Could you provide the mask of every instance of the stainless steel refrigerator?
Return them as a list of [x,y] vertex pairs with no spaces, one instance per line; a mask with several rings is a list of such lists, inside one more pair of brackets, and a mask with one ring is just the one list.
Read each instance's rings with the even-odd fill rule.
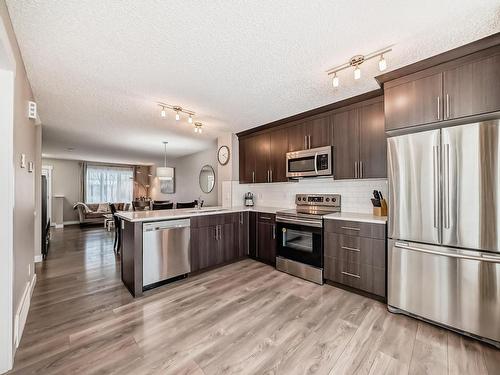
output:
[[388,138],[389,217],[388,234],[389,238],[388,255],[388,303],[390,311],[407,313],[482,339],[500,347],[500,120],[458,126]]

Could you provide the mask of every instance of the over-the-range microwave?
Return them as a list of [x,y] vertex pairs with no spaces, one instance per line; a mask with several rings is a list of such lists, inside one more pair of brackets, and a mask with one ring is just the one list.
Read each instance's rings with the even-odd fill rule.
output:
[[320,176],[328,176],[333,175],[333,166],[332,147],[329,146],[291,152],[286,153],[286,177],[291,178],[311,177]]

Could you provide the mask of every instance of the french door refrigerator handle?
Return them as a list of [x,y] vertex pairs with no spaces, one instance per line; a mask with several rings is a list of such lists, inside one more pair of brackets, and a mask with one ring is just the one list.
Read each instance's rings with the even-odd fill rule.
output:
[[450,145],[445,143],[444,148],[445,151],[444,156],[444,186],[444,192],[443,196],[444,204],[444,227],[449,230],[450,226],[450,169]]
[[395,242],[394,246],[397,248],[435,255],[448,257],[460,259],[465,259],[469,260],[482,261],[493,263],[500,263],[500,256],[487,256],[489,255],[479,256],[468,255],[457,253],[450,253],[427,249],[411,246],[405,243]]
[[438,205],[439,199],[439,163],[438,165],[439,157],[439,146],[433,146],[433,184],[434,206],[434,228],[439,228],[439,209]]

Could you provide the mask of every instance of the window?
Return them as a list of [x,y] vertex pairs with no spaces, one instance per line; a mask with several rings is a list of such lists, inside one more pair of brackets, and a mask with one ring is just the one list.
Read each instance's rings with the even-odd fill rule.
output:
[[104,203],[109,202],[113,203],[126,202],[131,202],[133,199],[133,168],[129,167],[99,166],[101,165],[88,165],[85,174],[85,203]]

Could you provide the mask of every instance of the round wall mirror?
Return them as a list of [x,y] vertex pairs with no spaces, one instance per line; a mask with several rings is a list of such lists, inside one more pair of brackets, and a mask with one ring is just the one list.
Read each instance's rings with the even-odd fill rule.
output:
[[213,189],[215,185],[215,173],[213,167],[210,165],[204,165],[201,169],[199,176],[199,183],[201,190],[205,193],[210,193]]

